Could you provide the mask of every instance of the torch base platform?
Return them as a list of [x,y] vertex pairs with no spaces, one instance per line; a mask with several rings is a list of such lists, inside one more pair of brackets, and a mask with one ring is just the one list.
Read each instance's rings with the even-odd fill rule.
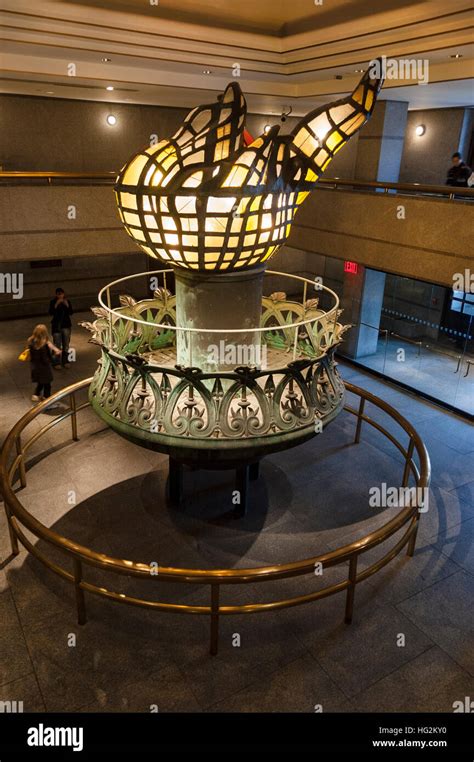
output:
[[337,370],[333,347],[326,355],[314,360],[297,360],[277,369],[236,368],[233,372],[206,374],[196,368],[160,367],[136,363],[134,358],[126,359],[103,349],[103,355],[89,391],[89,399],[92,407],[99,417],[122,436],[146,448],[165,453],[172,458],[201,468],[232,467],[223,464],[255,461],[267,454],[297,445],[322,432],[331,420],[337,416],[344,404],[344,386]]

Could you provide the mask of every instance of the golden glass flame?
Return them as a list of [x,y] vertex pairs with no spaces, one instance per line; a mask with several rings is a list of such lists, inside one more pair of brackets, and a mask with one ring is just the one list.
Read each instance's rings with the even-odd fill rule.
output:
[[195,108],[188,114],[179,130],[171,139],[162,141],[139,152],[123,167],[116,181],[115,190],[120,217],[128,233],[147,254],[173,266],[197,270],[229,271],[239,268],[251,268],[269,259],[288,238],[295,213],[335,155],[371,116],[383,80],[371,77],[369,68],[352,95],[314,110],[298,122],[290,135],[279,135],[278,125],[246,147],[243,139],[246,111],[246,103],[238,84],[231,82],[216,103]]

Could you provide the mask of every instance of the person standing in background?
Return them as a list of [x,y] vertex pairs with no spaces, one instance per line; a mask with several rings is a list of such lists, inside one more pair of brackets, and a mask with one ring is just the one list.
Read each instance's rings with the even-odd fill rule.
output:
[[[37,403],[51,396],[51,384],[53,380],[53,375],[51,367],[53,357],[61,355],[61,350],[52,344],[49,338],[46,326],[42,324],[38,324],[35,328],[27,343],[28,348],[30,352],[31,374],[31,380],[36,385],[32,398],[33,403]],[[50,408],[57,407],[57,403],[51,403]]]
[[457,187],[470,187],[468,181],[473,173],[471,169],[462,159],[460,152],[455,152],[452,156],[452,165],[447,174],[446,185]]
[[52,317],[51,326],[51,330],[53,337],[53,341],[56,346],[62,349],[61,360],[58,359],[53,361],[53,367],[57,369],[69,367],[68,356],[69,347],[71,332],[71,321],[70,317],[73,313],[71,302],[67,299],[63,288],[58,287],[55,293],[55,297],[50,302],[49,313]]

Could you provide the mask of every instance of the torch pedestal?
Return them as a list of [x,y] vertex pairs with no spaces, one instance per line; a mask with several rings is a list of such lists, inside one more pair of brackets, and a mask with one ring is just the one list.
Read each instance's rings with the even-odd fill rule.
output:
[[196,367],[207,373],[219,371],[233,371],[236,366],[248,366],[261,367],[261,332],[255,329],[260,327],[261,320],[264,266],[249,271],[224,273],[220,270],[217,274],[175,268],[176,298],[176,321],[180,328],[177,334],[177,364],[186,367]]
[[[102,347],[100,362],[90,388],[89,397],[93,410],[119,434],[141,446],[167,454],[170,459],[169,495],[173,502],[180,503],[184,468],[235,469],[240,500],[238,512],[244,513],[248,482],[258,474],[258,462],[268,454],[287,449],[318,435],[338,415],[344,404],[344,385],[338,374],[334,354],[345,327],[338,322],[339,308],[337,295],[325,286],[320,289],[334,302],[330,310],[320,310],[317,298],[307,298],[314,286],[314,279],[267,270],[268,277],[278,276],[279,283],[289,280],[293,291],[298,283],[303,294],[288,299],[282,290],[261,297],[263,271],[252,270],[226,275],[177,273],[177,295],[168,290],[165,270],[146,274],[161,275],[163,282],[152,297],[137,301],[122,291],[119,307],[113,308],[105,293],[124,285],[124,279],[110,283],[99,294],[100,308],[96,308],[97,321],[84,325],[93,333],[92,340]],[[263,346],[261,365],[256,357],[227,354],[227,350],[256,350]],[[217,356],[212,356],[211,346],[217,347]]]

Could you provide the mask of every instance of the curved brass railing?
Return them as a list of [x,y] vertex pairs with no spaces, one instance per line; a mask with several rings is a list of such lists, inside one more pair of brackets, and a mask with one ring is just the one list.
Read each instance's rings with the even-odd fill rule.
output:
[[[345,623],[351,623],[356,585],[374,574],[389,562],[407,545],[407,555],[413,556],[421,506],[417,498],[383,526],[356,541],[324,554],[290,563],[243,569],[199,569],[159,567],[159,573],[149,564],[115,558],[92,550],[60,535],[44,525],[24,508],[13,489],[18,479],[22,487],[26,486],[26,456],[30,448],[47,430],[70,418],[72,440],[78,440],[77,413],[88,406],[88,402],[77,405],[76,394],[90,386],[90,378],[67,387],[30,410],[19,420],[7,435],[0,454],[0,480],[8,523],[13,557],[19,553],[18,541],[51,570],[75,586],[76,601],[79,625],[86,622],[85,592],[132,605],[168,612],[210,615],[210,654],[217,654],[219,616],[224,615],[244,614],[282,609],[311,602],[346,590]],[[430,479],[430,461],[425,445],[412,425],[387,403],[359,387],[346,383],[347,390],[360,398],[358,410],[346,404],[344,409],[357,417],[354,443],[359,443],[363,421],[372,426],[388,438],[405,459],[401,486],[407,488],[411,474],[418,489],[428,488]],[[349,562],[347,579],[310,593],[287,599],[242,605],[219,605],[220,585],[258,583],[315,573],[316,564],[323,570]],[[83,570],[87,565],[119,574],[162,582],[175,582],[210,585],[210,606],[170,603],[130,596],[86,581]],[[27,427],[51,402],[69,399],[69,408],[51,420],[25,442],[21,438]],[[365,406],[368,401],[395,420],[409,436],[407,449],[378,422],[366,415]],[[361,571],[357,570],[359,556],[384,542],[406,525],[406,530],[391,549],[377,561]],[[41,540],[60,549],[71,559],[72,569],[64,568],[51,560],[24,534],[24,528]],[[419,468],[414,460],[415,451],[418,457]]]

